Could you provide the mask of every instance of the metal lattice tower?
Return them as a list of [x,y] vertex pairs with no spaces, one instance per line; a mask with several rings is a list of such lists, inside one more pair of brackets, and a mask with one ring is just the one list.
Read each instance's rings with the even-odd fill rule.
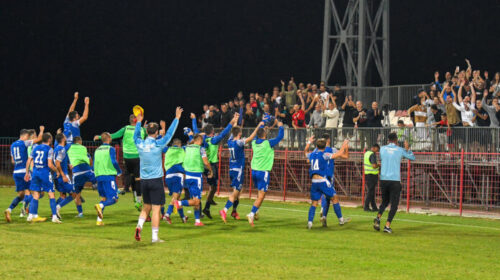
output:
[[[383,86],[389,86],[389,0],[348,0],[343,14],[339,13],[338,5],[345,4],[346,1],[325,0],[325,7],[322,64],[321,80],[330,85],[334,68],[340,61],[345,77],[346,86],[362,87],[373,84],[373,74],[377,73]],[[336,81],[342,80],[337,77]]]

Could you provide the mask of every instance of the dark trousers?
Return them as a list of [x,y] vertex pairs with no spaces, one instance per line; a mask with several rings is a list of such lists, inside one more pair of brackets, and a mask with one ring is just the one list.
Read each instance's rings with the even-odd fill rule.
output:
[[400,181],[389,181],[381,180],[380,183],[382,198],[382,202],[379,208],[379,212],[378,213],[382,215],[390,202],[391,206],[388,217],[387,221],[391,223],[398,209],[399,202],[400,198],[400,195],[402,187]]
[[366,174],[365,176],[366,186],[368,191],[367,192],[367,196],[365,197],[364,206],[364,210],[368,210],[371,205],[372,210],[373,209],[377,209],[377,207],[375,199],[375,194],[376,188],[378,181],[378,175],[372,174]]
[[[205,209],[210,209],[211,201],[212,203],[215,194],[217,190],[218,180],[218,164],[220,163],[216,162],[218,163],[211,163],[211,167],[213,175],[213,176],[214,177],[210,178],[207,177],[207,181],[210,186],[210,189],[208,194],[207,197],[205,205]],[[204,174],[206,175],[209,173],[207,172]]]

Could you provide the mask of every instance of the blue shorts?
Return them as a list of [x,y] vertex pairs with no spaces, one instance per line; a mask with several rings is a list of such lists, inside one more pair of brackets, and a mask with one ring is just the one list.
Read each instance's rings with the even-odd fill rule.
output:
[[165,183],[167,186],[169,190],[169,194],[171,197],[173,193],[181,193],[182,190],[184,185],[184,174],[180,173],[174,173],[170,174],[167,174],[165,178]]
[[186,175],[185,184],[188,188],[190,193],[190,197],[192,198],[196,198],[201,199],[202,194],[203,182],[202,173],[196,173],[186,172]]
[[[72,183],[67,174],[64,174],[56,178],[55,182],[56,190],[62,193],[73,193],[74,191],[74,187]],[[68,178],[68,182],[64,182],[62,176],[66,176]]]
[[24,191],[25,190],[29,190],[30,184],[31,183],[30,181],[26,182],[24,179],[25,175],[25,173],[14,173],[13,176],[13,180],[14,178],[16,188],[16,192]]
[[86,182],[91,182],[92,184],[96,184],[96,180],[94,172],[93,172],[89,170],[89,171],[83,173],[77,174],[73,176],[74,188],[74,192],[77,193],[81,193],[82,190]]
[[241,191],[243,183],[244,183],[243,168],[238,168],[240,169],[230,169],[229,173],[231,182],[231,187],[239,191]]
[[312,183],[310,192],[311,200],[313,201],[320,200],[322,195],[324,194],[327,198],[329,198],[333,197],[336,193],[333,187],[327,179],[312,179]]
[[267,171],[262,171],[252,170],[252,177],[254,184],[254,186],[260,191],[268,192],[269,182],[269,172]]
[[117,190],[116,186],[116,182],[113,178],[112,180],[109,180],[97,181],[97,186],[98,192],[100,197],[105,197],[107,201],[108,200],[117,200],[118,198]]
[[30,186],[30,190],[32,191],[43,192],[54,192],[54,185],[52,179],[52,175],[47,171],[38,171],[40,172],[35,172],[32,174],[32,178]]

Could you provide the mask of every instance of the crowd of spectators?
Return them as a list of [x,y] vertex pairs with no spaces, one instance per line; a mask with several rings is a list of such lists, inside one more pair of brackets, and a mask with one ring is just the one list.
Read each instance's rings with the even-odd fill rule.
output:
[[[342,137],[351,137],[357,128],[380,128],[389,124],[387,110],[381,110],[376,100],[369,104],[365,104],[349,95],[338,85],[328,89],[324,82],[317,84],[296,83],[293,77],[286,84],[282,79],[281,86],[274,86],[271,93],[249,93],[246,97],[241,91],[232,99],[219,105],[204,105],[202,114],[198,115],[198,122],[203,127],[207,124],[222,128],[228,124],[236,112],[240,114],[238,126],[253,128],[262,120],[267,127],[274,128],[280,120],[289,130],[291,141],[305,142],[306,133],[303,128],[315,128],[332,131],[335,137],[337,134],[337,128],[342,127]],[[488,71],[473,70],[467,59],[467,67],[464,71],[457,67],[453,73],[446,72],[442,81],[440,77],[440,73],[436,71],[429,90],[421,89],[414,97],[415,105],[410,108],[394,108],[402,111],[396,116],[401,117],[410,116],[416,139],[425,140],[430,138],[428,127],[439,127],[446,128],[450,136],[454,127],[499,127],[500,113],[500,73],[496,72],[491,80]],[[375,143],[378,135],[360,129],[357,135],[362,147]],[[410,137],[408,132],[401,131],[401,137]],[[398,128],[409,127],[399,121]]]

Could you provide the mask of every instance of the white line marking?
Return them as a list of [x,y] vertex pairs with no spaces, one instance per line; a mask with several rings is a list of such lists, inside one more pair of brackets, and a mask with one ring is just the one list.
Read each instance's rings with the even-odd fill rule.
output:
[[[500,231],[500,228],[481,226],[462,224],[447,223],[441,222],[432,222],[415,220],[407,219],[396,218],[393,220],[400,221],[425,224],[442,225],[451,226],[464,227],[475,228],[484,229],[495,230]],[[266,206],[262,208],[287,211],[294,212],[308,213],[308,211],[303,210],[291,209],[276,207],[272,207]],[[349,216],[366,218],[371,219],[375,217],[373,216],[359,215],[354,214]],[[251,205],[245,204],[239,204],[241,205],[248,206],[250,207],[254,205]]]

